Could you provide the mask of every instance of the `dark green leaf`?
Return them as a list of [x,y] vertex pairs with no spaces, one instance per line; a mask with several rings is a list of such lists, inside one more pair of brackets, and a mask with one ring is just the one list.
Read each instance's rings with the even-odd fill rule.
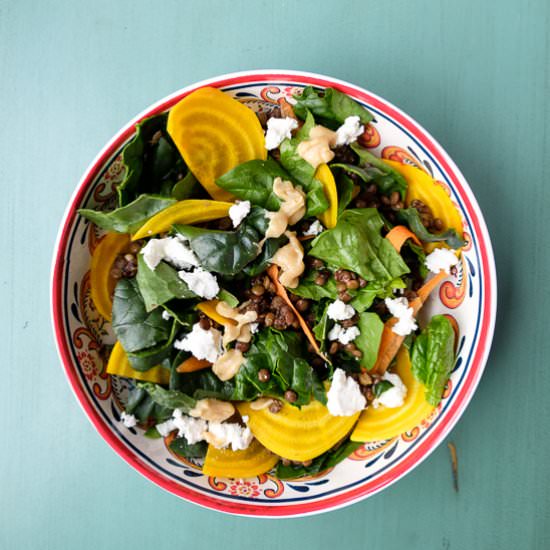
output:
[[174,225],[175,231],[190,241],[190,246],[204,268],[209,271],[213,271],[225,275],[235,275],[241,272],[245,266],[256,258],[260,254],[259,243],[267,230],[268,222],[263,208],[253,207],[250,213],[241,224],[236,231],[225,231],[205,229],[187,225]]
[[358,327],[360,331],[360,335],[353,342],[363,354],[360,361],[361,367],[365,369],[370,370],[376,362],[384,325],[380,318],[376,313],[370,312],[361,312],[359,318]]
[[162,437],[156,428],[156,426],[152,426],[149,428],[143,433],[144,437],[151,439],[159,439]]
[[172,409],[164,407],[156,403],[145,390],[139,387],[135,387],[130,390],[127,404],[125,410],[127,414],[133,414],[142,424],[152,420],[156,423],[164,421],[171,417]]
[[284,246],[288,241],[287,237],[283,235],[280,237],[267,239],[263,245],[261,254],[252,262],[243,269],[244,273],[251,277],[258,275],[266,270],[272,258],[280,247]]
[[126,168],[125,180],[117,187],[120,207],[127,204],[143,193],[160,193],[172,188],[175,182],[182,178],[187,169],[181,156],[166,131],[167,114],[161,114],[145,119],[136,125],[136,135],[123,149],[122,158]]
[[191,197],[196,191],[200,189],[200,185],[198,181],[193,174],[189,171],[183,178],[176,182],[171,192],[171,196],[179,201],[187,199]]
[[154,383],[147,382],[145,383],[138,383],[138,387],[146,391],[154,402],[161,406],[172,410],[177,408],[182,410],[182,412],[187,413],[195,407],[196,403],[195,399],[177,390],[168,390]]
[[174,453],[184,458],[190,459],[191,458],[203,458],[205,457],[208,446],[205,441],[201,441],[194,444],[189,444],[186,438],[184,437],[177,437],[172,440],[169,446]]
[[368,281],[375,281],[379,282],[390,281],[410,271],[399,254],[389,242],[381,236],[380,231],[383,225],[383,221],[376,209],[372,208],[346,210],[342,215],[334,228],[324,231],[314,240],[309,254],[323,260],[330,266],[336,269],[342,268],[353,271]]
[[352,179],[344,173],[336,178],[337,189],[338,193],[338,216],[340,216],[343,212],[349,205],[353,199],[353,192],[355,185]]
[[403,201],[405,198],[408,186],[406,179],[399,172],[366,149],[355,143],[350,146],[359,157],[359,162],[361,167],[370,175],[372,180],[376,185],[381,193],[385,195],[389,195],[394,191],[398,191]]
[[458,249],[462,247],[466,244],[466,241],[458,235],[455,229],[451,228],[439,234],[433,234],[428,231],[422,223],[420,216],[417,210],[411,207],[412,208],[403,209],[398,212],[399,219],[407,224],[413,233],[423,242],[444,242],[450,247],[454,249]]
[[314,475],[333,467],[346,458],[364,444],[348,440],[334,450],[328,451],[313,460],[311,465],[307,466],[290,464],[286,466],[279,462],[276,469],[276,476],[280,479],[294,479],[306,476]]
[[280,199],[273,193],[273,182],[278,177],[284,180],[289,180],[289,174],[274,160],[269,158],[266,160],[252,160],[239,165],[216,180],[217,185],[229,191],[241,200],[249,200],[253,205],[260,206],[271,211],[277,211],[280,206]]
[[138,270],[136,278],[140,293],[144,301],[145,307],[148,312],[165,303],[175,298],[195,298],[196,294],[191,291],[183,280],[178,275],[177,271],[165,262],[160,262],[154,270],[150,269],[145,262],[142,255],[138,254]]
[[334,128],[344,123],[345,119],[350,116],[358,116],[362,124],[367,124],[374,118],[369,111],[347,95],[333,88],[327,88],[323,91],[319,91],[308,85],[299,95],[295,95],[296,103],[294,106],[294,111],[300,118],[305,119],[309,110],[320,122],[329,123],[329,126]]
[[118,339],[127,353],[136,352],[166,341],[170,335],[172,323],[162,318],[162,309],[158,308],[149,313],[146,309],[135,279],[121,279],[116,286],[113,299],[112,322],[113,329]]
[[155,366],[161,364],[163,360],[169,357],[173,349],[173,343],[178,327],[176,320],[172,320],[172,328],[168,340],[160,344],[134,352],[127,352],[128,359],[133,369],[140,371],[146,371]]
[[151,217],[175,203],[175,199],[152,195],[147,195],[143,194],[132,202],[124,206],[109,212],[105,212],[87,209],[83,209],[77,210],[81,215],[92,222],[99,227],[105,230],[123,233],[134,233]]
[[439,404],[446,384],[453,368],[455,360],[454,349],[455,334],[449,319],[442,315],[433,316],[429,323],[417,337],[413,344],[411,358],[412,372],[416,379],[425,386],[425,395],[427,402],[434,406]]

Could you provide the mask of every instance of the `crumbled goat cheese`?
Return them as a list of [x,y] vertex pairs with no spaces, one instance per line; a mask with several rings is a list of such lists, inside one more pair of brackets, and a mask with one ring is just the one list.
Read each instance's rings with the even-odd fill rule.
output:
[[161,315],[163,319],[167,321],[171,319],[172,317],[172,316],[167,310],[163,310]]
[[357,138],[364,133],[364,126],[360,124],[360,120],[359,116],[348,116],[343,123],[336,131],[336,146],[348,145],[357,140]]
[[239,201],[232,205],[229,209],[229,216],[235,228],[240,224],[249,213],[251,208],[251,204],[250,201]]
[[385,372],[382,379],[388,381],[392,384],[392,387],[385,391],[377,398],[372,401],[372,407],[377,408],[381,405],[390,408],[396,408],[401,407],[404,403],[405,398],[407,394],[407,388],[403,383],[399,375]]
[[208,299],[212,299],[216,297],[220,290],[216,277],[211,273],[199,267],[192,271],[189,272],[185,271],[179,271],[178,274],[181,279],[187,284],[190,290],[199,296]]
[[186,242],[176,237],[168,237],[161,239],[152,239],[145,245],[141,251],[145,262],[150,269],[154,270],[161,261],[164,260],[170,263],[179,269],[188,269],[200,265],[197,258]]
[[231,445],[232,451],[245,450],[249,446],[253,438],[250,428],[248,426],[244,427],[236,423],[229,423],[209,422],[208,431],[205,435],[205,439],[216,448],[225,448]]
[[200,327],[200,323],[195,323],[192,328],[192,331],[183,338],[174,342],[174,346],[176,349],[188,351],[198,359],[205,359],[213,364],[223,351],[222,346],[222,334],[219,330],[212,328],[205,330]]
[[459,259],[452,250],[445,248],[435,248],[425,259],[425,265],[432,273],[438,273],[442,270],[449,274],[450,272],[450,268],[458,263]]
[[346,376],[345,372],[338,367],[334,372],[332,382],[329,390],[327,393],[327,407],[331,416],[351,416],[357,412],[363,410],[367,403],[365,398],[361,392],[359,384],[352,378]]
[[251,334],[255,334],[259,329],[259,323],[257,322],[253,322],[249,324],[249,329]]
[[204,433],[208,430],[208,425],[207,421],[201,418],[194,418],[183,414],[180,409],[175,409],[173,412],[173,420],[174,428],[178,430],[178,436],[180,437],[184,436],[189,444],[193,444],[198,442],[204,440]]
[[316,236],[323,232],[324,231],[324,227],[323,226],[319,220],[315,220],[309,227],[307,230],[303,232],[303,236]]
[[163,437],[167,437],[170,433],[176,429],[176,428],[173,417],[164,422],[160,423],[155,426],[159,434]]
[[332,341],[336,340],[345,345],[353,341],[360,335],[360,331],[357,326],[353,326],[348,328],[344,328],[340,325],[337,322],[328,334],[328,339]]
[[341,300],[338,299],[329,305],[327,312],[327,316],[331,319],[337,321],[347,320],[352,318],[356,312],[352,306],[347,304]]
[[123,411],[120,416],[120,420],[124,425],[124,426],[128,428],[132,428],[136,426],[137,425],[137,421],[136,417],[132,414],[128,414],[124,411]]
[[290,117],[282,118],[275,118],[273,117],[267,120],[267,130],[265,136],[265,149],[270,150],[277,148],[285,138],[291,138],[292,136],[291,131],[298,127],[298,123],[295,119]]
[[385,298],[385,304],[391,315],[395,317],[398,321],[392,327],[393,332],[401,336],[405,336],[417,329],[417,324],[414,315],[414,311],[409,305],[408,301],[405,297],[398,298]]

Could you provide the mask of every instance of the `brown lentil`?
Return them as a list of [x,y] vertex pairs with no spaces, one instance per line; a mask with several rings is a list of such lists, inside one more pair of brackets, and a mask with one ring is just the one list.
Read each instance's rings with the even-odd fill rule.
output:
[[209,330],[211,327],[211,323],[210,319],[205,316],[202,316],[199,320],[199,325],[201,329],[205,330]]
[[362,288],[363,288],[367,285],[367,281],[361,277],[358,278],[359,283],[359,287]]
[[371,376],[367,373],[362,371],[359,375],[358,380],[360,384],[365,386],[371,384],[372,384],[372,380]]
[[432,223],[432,225],[435,230],[439,232],[440,231],[443,229],[443,221],[439,218],[435,218]]
[[235,345],[235,349],[243,353],[245,353],[249,350],[250,346],[250,343],[239,341],[237,341]]
[[253,286],[251,290],[252,294],[259,297],[260,296],[262,296],[265,292],[265,288],[263,285],[257,284]]
[[270,380],[271,374],[269,370],[264,368],[265,369],[260,369],[258,372],[258,378],[260,382],[267,382]]
[[306,299],[301,298],[303,299],[299,299],[296,303],[295,306],[298,311],[303,313],[304,312],[308,310],[310,306],[310,302]]
[[264,319],[264,323],[266,327],[269,327],[273,325],[275,319],[275,315],[272,313],[270,312],[266,314]]
[[342,301],[346,303],[352,300],[353,296],[352,296],[346,291],[347,292],[342,292],[338,294],[338,298]]
[[290,389],[285,391],[284,396],[285,400],[290,403],[293,403],[297,401],[298,397],[297,393]]
[[338,342],[334,341],[335,342],[332,342],[329,348],[329,354],[333,355],[338,352],[340,346]]
[[390,196],[390,203],[393,207],[394,206],[400,201],[400,195],[398,191],[393,191]]
[[350,289],[354,290],[358,288],[359,288],[360,285],[358,280],[354,279],[352,279],[346,283],[348,289]]
[[283,405],[282,401],[278,400],[279,399],[274,399],[272,403],[269,406],[269,410],[270,412],[275,414],[277,413],[282,409]]

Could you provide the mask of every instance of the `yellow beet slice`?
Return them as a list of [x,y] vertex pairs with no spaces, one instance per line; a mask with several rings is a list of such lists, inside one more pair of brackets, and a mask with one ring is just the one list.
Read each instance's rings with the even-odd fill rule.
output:
[[111,320],[112,304],[112,294],[117,281],[110,274],[114,262],[119,254],[120,254],[130,245],[130,238],[128,234],[114,233],[108,233],[102,239],[95,249],[92,256],[90,274],[91,296],[93,302],[98,312],[107,320]]
[[279,462],[279,457],[275,455],[262,446],[257,439],[254,439],[248,448],[244,450],[234,451],[230,449],[217,449],[210,444],[205,457],[203,468],[203,473],[209,476],[239,478],[253,477],[264,473],[272,469]]
[[408,351],[403,347],[397,356],[396,371],[407,388],[407,394],[404,404],[398,408],[388,408],[381,406],[376,409],[370,406],[362,412],[358,422],[350,437],[352,441],[362,442],[389,439],[411,430],[431,414],[434,409],[425,399],[425,387],[413,377]]
[[206,315],[208,317],[214,321],[224,326],[231,325],[237,325],[237,322],[233,319],[228,318],[221,315],[216,311],[216,307],[220,300],[210,300],[197,304],[196,308]]
[[192,199],[177,202],[151,218],[132,236],[132,240],[137,240],[164,232],[168,231],[173,224],[191,224],[209,221],[227,216],[232,203],[208,200]]
[[235,99],[215,88],[205,87],[193,92],[176,104],[170,111],[167,123],[167,130],[191,171],[211,196],[218,200],[227,200],[232,198],[231,193],[217,186],[215,180],[236,166],[250,160],[267,158],[264,134],[260,123],[253,111]]
[[431,208],[434,217],[442,219],[443,224],[443,230],[454,228],[461,237],[463,233],[462,221],[459,212],[444,189],[434,181],[434,179],[421,169],[405,164],[385,159],[384,162],[388,164],[403,175],[408,184],[407,196],[405,201],[407,206],[415,199],[419,200]]
[[170,371],[160,366],[156,366],[144,372],[133,369],[121,344],[117,341],[114,346],[108,361],[107,370],[108,374],[120,376],[133,379],[161,384],[169,384]]
[[237,407],[241,415],[248,415],[249,419],[248,424],[253,434],[267,449],[280,456],[291,460],[302,461],[313,459],[331,448],[349,433],[359,416],[359,412],[352,416],[346,417],[336,417],[330,415],[327,408],[319,402],[314,400],[300,409],[285,403],[279,413],[271,413],[268,408],[253,411],[249,403],[240,403]]
[[317,169],[314,177],[322,183],[325,195],[329,203],[329,208],[324,212],[317,216],[326,228],[331,229],[336,225],[338,212],[338,197],[336,183],[333,175],[327,164],[321,164]]

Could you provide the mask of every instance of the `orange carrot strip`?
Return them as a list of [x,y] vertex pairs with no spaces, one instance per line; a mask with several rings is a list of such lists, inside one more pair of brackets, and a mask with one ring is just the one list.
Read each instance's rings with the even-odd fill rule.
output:
[[176,369],[177,372],[182,373],[188,373],[193,372],[204,369],[212,365],[209,361],[195,358],[193,355],[180,364]]
[[421,246],[421,243],[417,236],[406,227],[401,225],[396,226],[389,231],[385,238],[392,244],[395,249],[399,252],[401,248],[407,239],[411,238],[417,245]]
[[273,283],[276,289],[276,294],[284,300],[294,313],[305,335],[315,350],[317,354],[323,357],[316,340],[311,330],[296,308],[289,298],[286,290],[283,285],[279,282],[278,273],[278,268],[275,264],[271,264],[267,270],[267,272]]
[[[401,347],[405,338],[393,332],[392,328],[398,320],[394,318],[390,318],[385,324],[383,330],[379,347],[379,351],[376,363],[371,370],[375,373],[382,375],[386,370]],[[411,301],[410,305],[416,315],[431,293],[443,279],[447,278],[447,272],[441,271],[422,286],[417,292],[418,297]]]

